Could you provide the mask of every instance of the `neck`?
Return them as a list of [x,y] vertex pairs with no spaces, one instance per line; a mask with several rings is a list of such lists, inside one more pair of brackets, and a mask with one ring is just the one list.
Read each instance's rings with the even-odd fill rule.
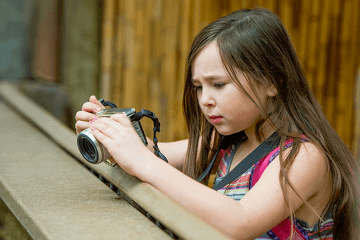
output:
[[248,144],[255,147],[259,145],[275,132],[275,129],[266,122],[261,126],[260,130],[260,134],[262,131],[263,135],[260,135],[260,141],[258,141],[258,140],[255,133],[255,125],[247,129],[245,129],[245,133],[247,137],[247,144]]

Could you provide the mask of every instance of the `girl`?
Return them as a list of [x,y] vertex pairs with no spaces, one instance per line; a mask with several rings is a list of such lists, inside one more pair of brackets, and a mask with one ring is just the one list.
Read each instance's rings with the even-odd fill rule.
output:
[[[355,222],[358,216],[356,201],[358,194],[356,174],[358,167],[349,150],[326,120],[318,103],[310,90],[291,41],[280,19],[270,11],[263,9],[244,9],[223,17],[204,28],[195,38],[188,58],[183,101],[183,106],[189,133],[189,140],[159,144],[170,164],[165,163],[144,146],[127,117],[122,115],[98,119],[92,114],[101,110],[102,106],[93,95],[76,116],[77,133],[90,126],[93,134],[108,150],[113,158],[125,171],[152,185],[230,237],[236,239],[288,239],[291,234],[291,239],[358,239]],[[211,159],[216,158],[215,151],[222,146],[220,163],[214,165],[217,169],[215,183],[219,182],[263,142],[275,132],[280,136],[280,144],[267,155],[256,160],[254,165],[227,185],[216,191],[202,184],[210,181],[208,176],[200,183],[194,180],[205,171]]]

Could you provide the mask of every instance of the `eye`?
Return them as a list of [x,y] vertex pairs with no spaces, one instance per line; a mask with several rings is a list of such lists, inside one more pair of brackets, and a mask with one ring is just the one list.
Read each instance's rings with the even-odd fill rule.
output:
[[194,84],[193,89],[195,91],[197,91],[202,90],[202,86],[195,86]]
[[226,85],[222,83],[215,83],[214,86],[215,88],[219,89],[224,87]]

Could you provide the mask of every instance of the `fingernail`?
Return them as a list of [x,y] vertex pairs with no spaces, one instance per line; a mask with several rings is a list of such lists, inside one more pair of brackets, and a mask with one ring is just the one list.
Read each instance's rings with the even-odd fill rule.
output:
[[101,108],[100,107],[96,107],[95,110],[100,110]]
[[95,114],[93,117],[93,121],[97,121],[95,120],[99,119]]
[[97,130],[93,127],[91,127],[91,130],[93,131]]

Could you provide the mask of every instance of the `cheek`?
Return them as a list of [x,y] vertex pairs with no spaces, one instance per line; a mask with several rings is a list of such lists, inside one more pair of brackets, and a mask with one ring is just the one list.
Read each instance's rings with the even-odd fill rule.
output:
[[257,107],[251,102],[240,106],[233,105],[231,110],[231,107],[229,107],[229,112],[232,112],[233,114],[232,118],[234,122],[235,122],[243,126],[243,127],[247,127],[253,124],[258,120],[261,115]]

